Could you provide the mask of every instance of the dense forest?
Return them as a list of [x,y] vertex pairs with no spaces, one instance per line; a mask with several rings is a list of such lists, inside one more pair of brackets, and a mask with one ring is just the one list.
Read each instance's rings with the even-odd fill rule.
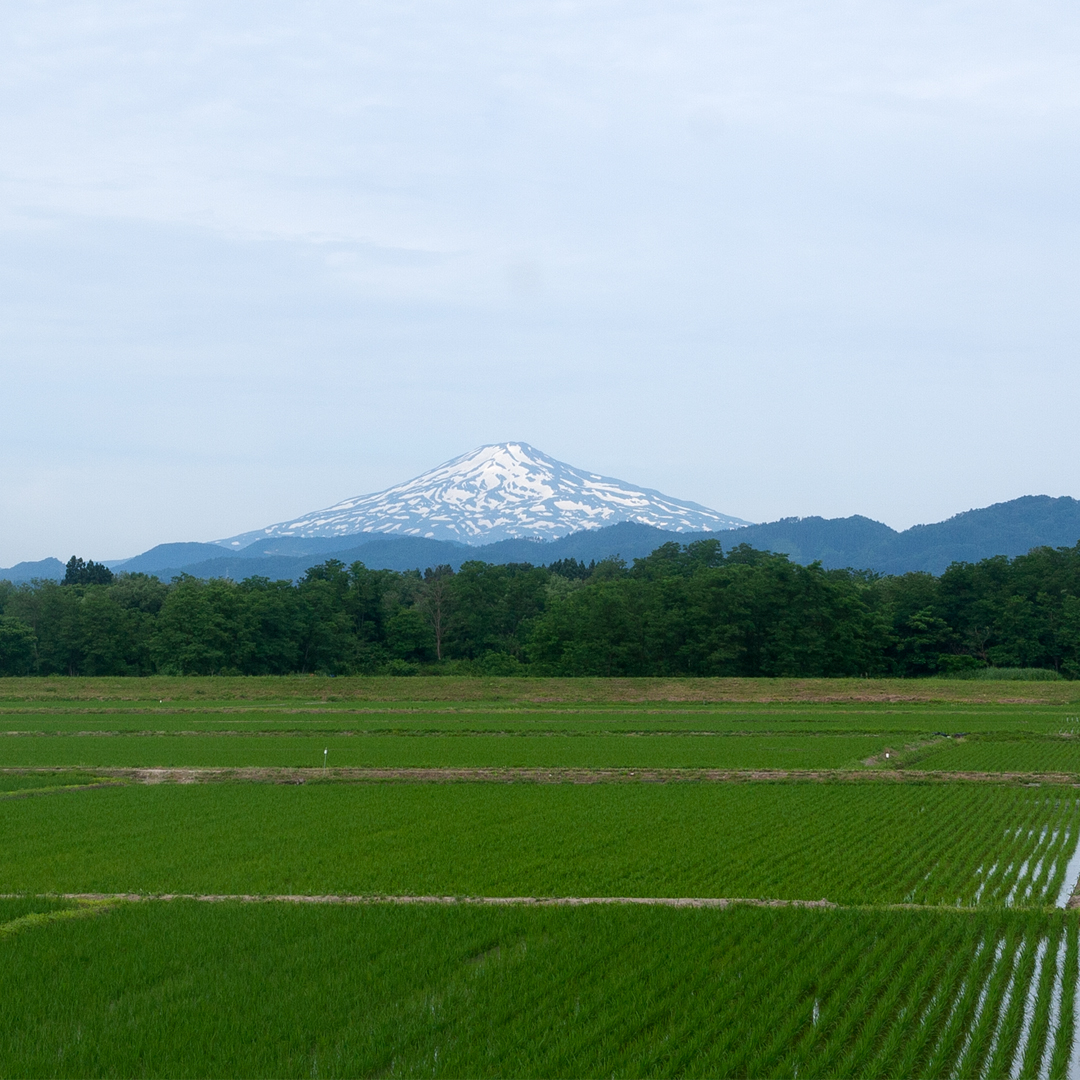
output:
[[914,676],[973,673],[983,668],[1049,668],[1068,678],[1080,678],[1080,548],[1037,548],[1023,556],[953,564],[939,576],[919,572],[895,576],[801,565],[742,544],[724,553],[717,539],[667,544],[631,565],[615,559],[587,565],[570,558],[550,565],[466,563],[456,572],[447,566],[402,573],[331,560],[313,568],[297,583],[254,577],[241,581],[180,577],[167,584],[143,573],[114,576],[105,566],[72,558],[63,583],[0,584],[0,674],[86,675],[327,673],[655,676]]

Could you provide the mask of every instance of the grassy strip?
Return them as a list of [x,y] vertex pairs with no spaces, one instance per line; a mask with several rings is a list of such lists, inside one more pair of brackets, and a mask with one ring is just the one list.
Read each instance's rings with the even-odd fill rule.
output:
[[[732,896],[830,900],[839,903],[969,904],[978,886],[978,866],[1019,864],[1034,841],[1026,834],[1068,811],[1077,829],[1075,799],[1057,807],[1045,789],[979,784],[630,784],[540,785],[463,783],[435,785],[135,785],[8,802],[0,822],[0,890],[39,893],[368,894],[511,896]],[[1023,902],[1034,907],[1049,901],[1037,891]]]
[[479,678],[445,677],[405,678],[369,677],[330,678],[315,676],[261,677],[176,677],[154,676],[139,679],[38,677],[0,679],[0,700],[41,702],[50,700],[151,702],[157,701],[324,701],[564,703],[715,702],[815,702],[1038,703],[1067,705],[1080,703],[1080,682],[1049,682],[929,679],[625,679]]
[[9,793],[23,793],[60,787],[82,786],[102,783],[106,778],[96,774],[76,769],[65,768],[63,769],[42,769],[30,771],[0,771],[0,797]]
[[[102,914],[116,904],[114,900],[78,900],[74,906],[53,906],[45,910],[32,910],[0,924],[0,941],[19,932],[74,918],[82,918]],[[34,900],[35,905],[40,905],[40,900]]]
[[70,909],[77,901],[72,898],[50,896],[13,895],[0,897],[0,924],[10,922],[26,915],[38,913]]

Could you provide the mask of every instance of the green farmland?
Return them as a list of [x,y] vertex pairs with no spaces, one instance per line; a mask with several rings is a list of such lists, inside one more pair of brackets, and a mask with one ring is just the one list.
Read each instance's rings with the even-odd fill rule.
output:
[[1080,709],[1070,683],[688,680],[161,679],[5,679],[0,691],[0,1076],[593,1076],[1080,1076],[1079,913],[1070,905],[1080,877]]

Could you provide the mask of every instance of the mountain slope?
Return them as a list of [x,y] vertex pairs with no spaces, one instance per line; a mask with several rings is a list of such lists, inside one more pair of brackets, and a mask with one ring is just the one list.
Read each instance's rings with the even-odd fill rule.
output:
[[605,528],[581,531],[550,542],[521,539],[501,541],[488,545],[472,546],[427,538],[363,534],[359,537],[346,537],[334,547],[294,554],[279,551],[264,555],[259,553],[260,543],[236,553],[223,553],[220,557],[155,571],[165,581],[183,572],[202,578],[221,577],[239,580],[252,576],[297,580],[311,567],[333,558],[349,566],[358,560],[370,569],[410,570],[450,564],[457,571],[466,561],[481,561],[496,564],[519,562],[541,565],[572,557],[586,563],[619,556],[628,562],[647,555],[667,541],[684,542],[711,534],[680,535],[635,522],[623,522]]
[[947,521],[899,531],[862,516],[839,519],[793,518],[731,530],[678,534],[636,522],[622,522],[606,527],[579,531],[546,543],[524,538],[473,546],[426,538],[368,533],[344,537],[340,541],[285,538],[262,540],[237,553],[222,552],[222,557],[160,572],[166,578],[182,570],[200,577],[225,576],[238,580],[251,575],[288,578],[300,578],[308,567],[333,557],[347,564],[360,560],[370,568],[403,570],[445,564],[458,568],[465,561],[476,560],[494,563],[523,562],[541,565],[572,557],[586,563],[616,556],[629,561],[647,555],[665,542],[715,538],[727,552],[738,543],[786,554],[799,563],[821,562],[827,568],[850,567],[897,574],[920,570],[939,574],[953,561],[973,561],[997,555],[1016,556],[1039,546],[1070,547],[1080,541],[1080,500],[1031,496],[957,515]]
[[826,568],[855,567],[893,574],[922,571],[939,574],[953,561],[975,562],[996,555],[1017,556],[1039,546],[1070,547],[1080,541],[1080,501],[1069,497],[1042,496],[1028,496],[959,514],[942,522],[915,526],[900,533],[883,524],[858,516],[840,519],[794,518],[744,528],[737,539],[760,549],[783,552],[802,564],[820,560]]
[[525,443],[503,443],[478,448],[405,483],[374,494],[352,498],[315,513],[218,542],[237,551],[257,540],[281,537],[344,537],[365,533],[421,537],[476,545],[518,538],[555,538],[628,520],[678,533],[738,528],[748,523],[694,503],[680,500],[612,478],[584,472],[548,456]]
[[60,581],[65,575],[65,564],[54,558],[50,557],[39,561],[21,562],[10,568],[0,569],[0,580],[5,580],[14,584],[25,583],[36,579]]

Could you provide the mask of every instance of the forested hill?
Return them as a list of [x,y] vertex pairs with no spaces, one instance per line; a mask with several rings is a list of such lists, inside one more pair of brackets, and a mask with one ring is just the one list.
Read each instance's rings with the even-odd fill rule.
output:
[[860,571],[823,569],[738,544],[725,552],[715,538],[683,545],[672,541],[629,566],[616,559],[588,565],[571,558],[546,567],[478,562],[399,573],[329,560],[309,570],[299,583],[255,577],[240,581],[183,577],[168,584],[145,574],[113,574],[104,565],[72,558],[65,572],[69,583],[0,584],[0,674],[137,675],[146,674],[425,673],[639,676],[828,676],[957,674],[995,667],[1044,668],[1069,678],[1080,678],[1080,545],[953,565],[939,577],[924,573],[880,577]]
[[792,518],[740,529],[738,539],[755,547],[787,554],[800,563],[819,561],[827,568],[856,567],[891,575],[921,570],[939,575],[953,562],[972,562],[998,555],[1017,556],[1039,546],[1072,546],[1080,540],[1080,501],[1069,497],[1029,496],[962,513],[940,523],[916,526],[901,532],[862,516],[838,519]]

